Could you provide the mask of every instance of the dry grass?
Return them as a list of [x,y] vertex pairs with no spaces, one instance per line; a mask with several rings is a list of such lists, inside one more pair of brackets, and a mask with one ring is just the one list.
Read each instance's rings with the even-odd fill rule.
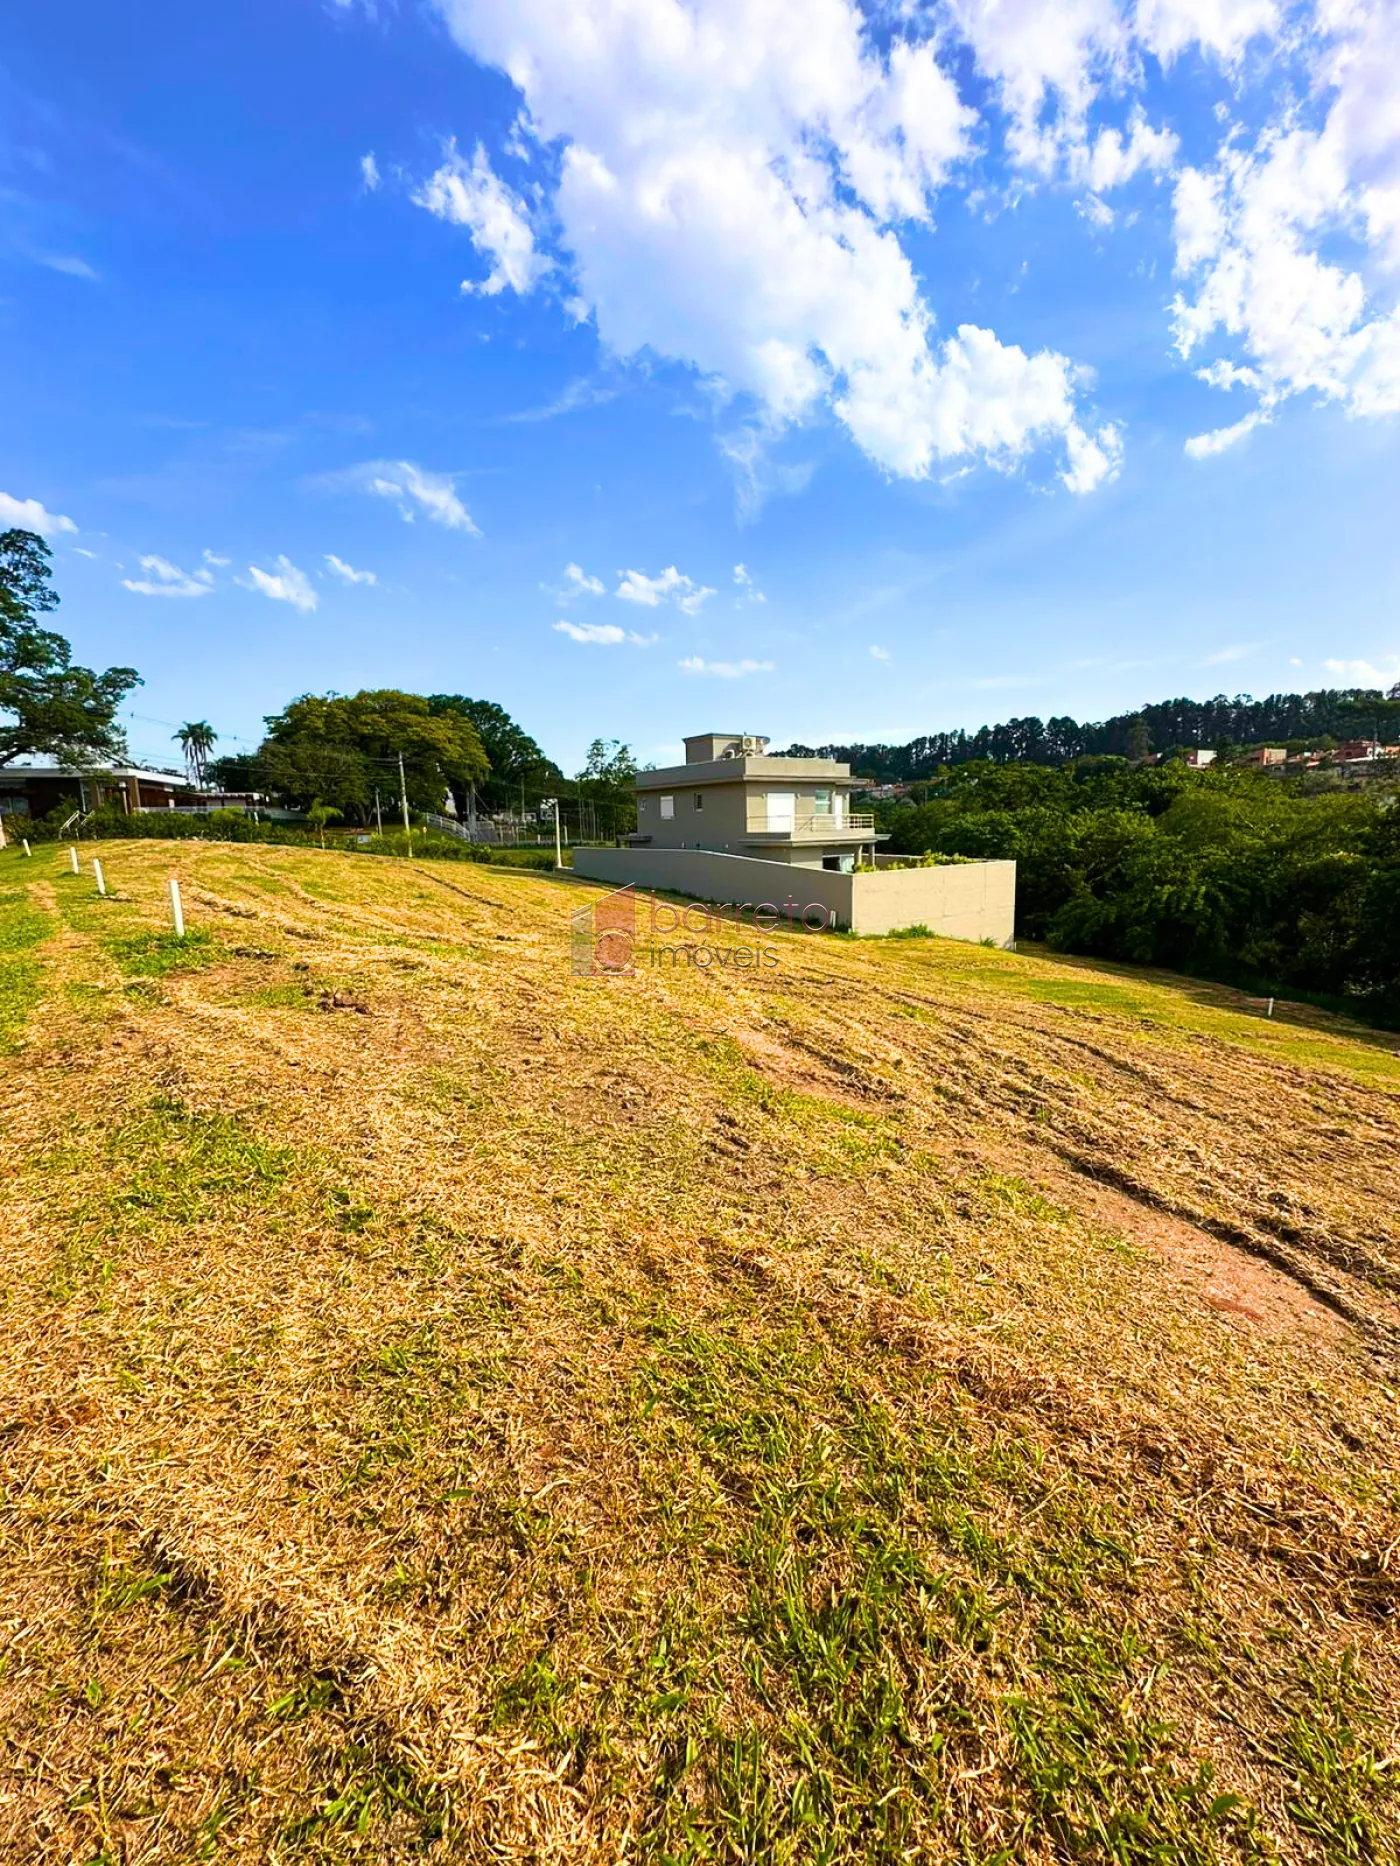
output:
[[[1397,1142],[1400,1066],[1393,1044],[1312,1017],[1269,1022],[1228,994],[948,943],[775,936],[776,970],[573,980],[565,920],[581,883],[290,850],[128,844],[108,851],[109,901],[47,853],[0,859],[0,959],[9,967],[0,1433],[7,1484],[0,1539],[0,1854],[42,1862],[284,1861],[1021,1862],[1396,1861],[1400,1822]],[[161,887],[178,861],[193,938],[180,948],[161,931]]]

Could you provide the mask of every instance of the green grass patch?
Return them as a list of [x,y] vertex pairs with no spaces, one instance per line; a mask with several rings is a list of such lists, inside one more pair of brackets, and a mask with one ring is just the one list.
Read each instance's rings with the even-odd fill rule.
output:
[[12,889],[0,892],[0,1050],[10,1050],[39,997],[42,967],[33,950],[51,933],[51,918],[34,907],[26,890]]
[[174,932],[147,932],[108,938],[104,943],[107,950],[125,975],[131,977],[160,978],[178,971],[202,969],[220,962],[228,956],[225,948],[204,929],[193,929],[178,937]]

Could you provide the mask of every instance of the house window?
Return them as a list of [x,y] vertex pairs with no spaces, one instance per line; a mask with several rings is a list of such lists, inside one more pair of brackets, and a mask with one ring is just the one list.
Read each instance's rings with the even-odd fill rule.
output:
[[766,826],[769,832],[793,833],[794,828],[796,798],[795,793],[768,792],[766,796]]
[[832,792],[828,789],[819,789],[814,792],[813,813],[815,817],[828,817],[832,815]]
[[702,792],[697,792],[694,797],[694,807],[696,811],[702,811],[704,806],[704,796]]
[[675,813],[675,800],[673,795],[661,795],[660,800],[660,815],[662,820],[673,820]]

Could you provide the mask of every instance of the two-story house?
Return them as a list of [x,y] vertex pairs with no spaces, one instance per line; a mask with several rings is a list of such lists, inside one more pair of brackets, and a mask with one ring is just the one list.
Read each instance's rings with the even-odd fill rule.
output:
[[638,829],[628,842],[638,848],[696,849],[850,873],[857,863],[872,863],[877,840],[873,815],[853,813],[848,806],[854,782],[847,764],[824,758],[768,756],[767,739],[734,733],[708,733],[685,738],[686,764],[638,773],[636,781]]

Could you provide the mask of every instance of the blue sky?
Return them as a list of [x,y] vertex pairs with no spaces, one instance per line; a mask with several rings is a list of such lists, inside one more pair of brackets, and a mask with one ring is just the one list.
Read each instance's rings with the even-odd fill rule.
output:
[[859,9],[849,0],[441,0],[440,5],[249,0],[235,9],[18,0],[0,58],[0,520],[46,529],[75,653],[143,672],[128,728],[137,754],[168,762],[173,725],[206,716],[233,749],[296,692],[387,685],[497,699],[570,769],[597,735],[663,761],[686,732],[721,726],[791,739],[890,738],[1028,712],[1092,717],[1164,697],[1400,679],[1400,318],[1400,28],[1393,0],[1330,0],[1315,12],[1259,0],[981,0]]

